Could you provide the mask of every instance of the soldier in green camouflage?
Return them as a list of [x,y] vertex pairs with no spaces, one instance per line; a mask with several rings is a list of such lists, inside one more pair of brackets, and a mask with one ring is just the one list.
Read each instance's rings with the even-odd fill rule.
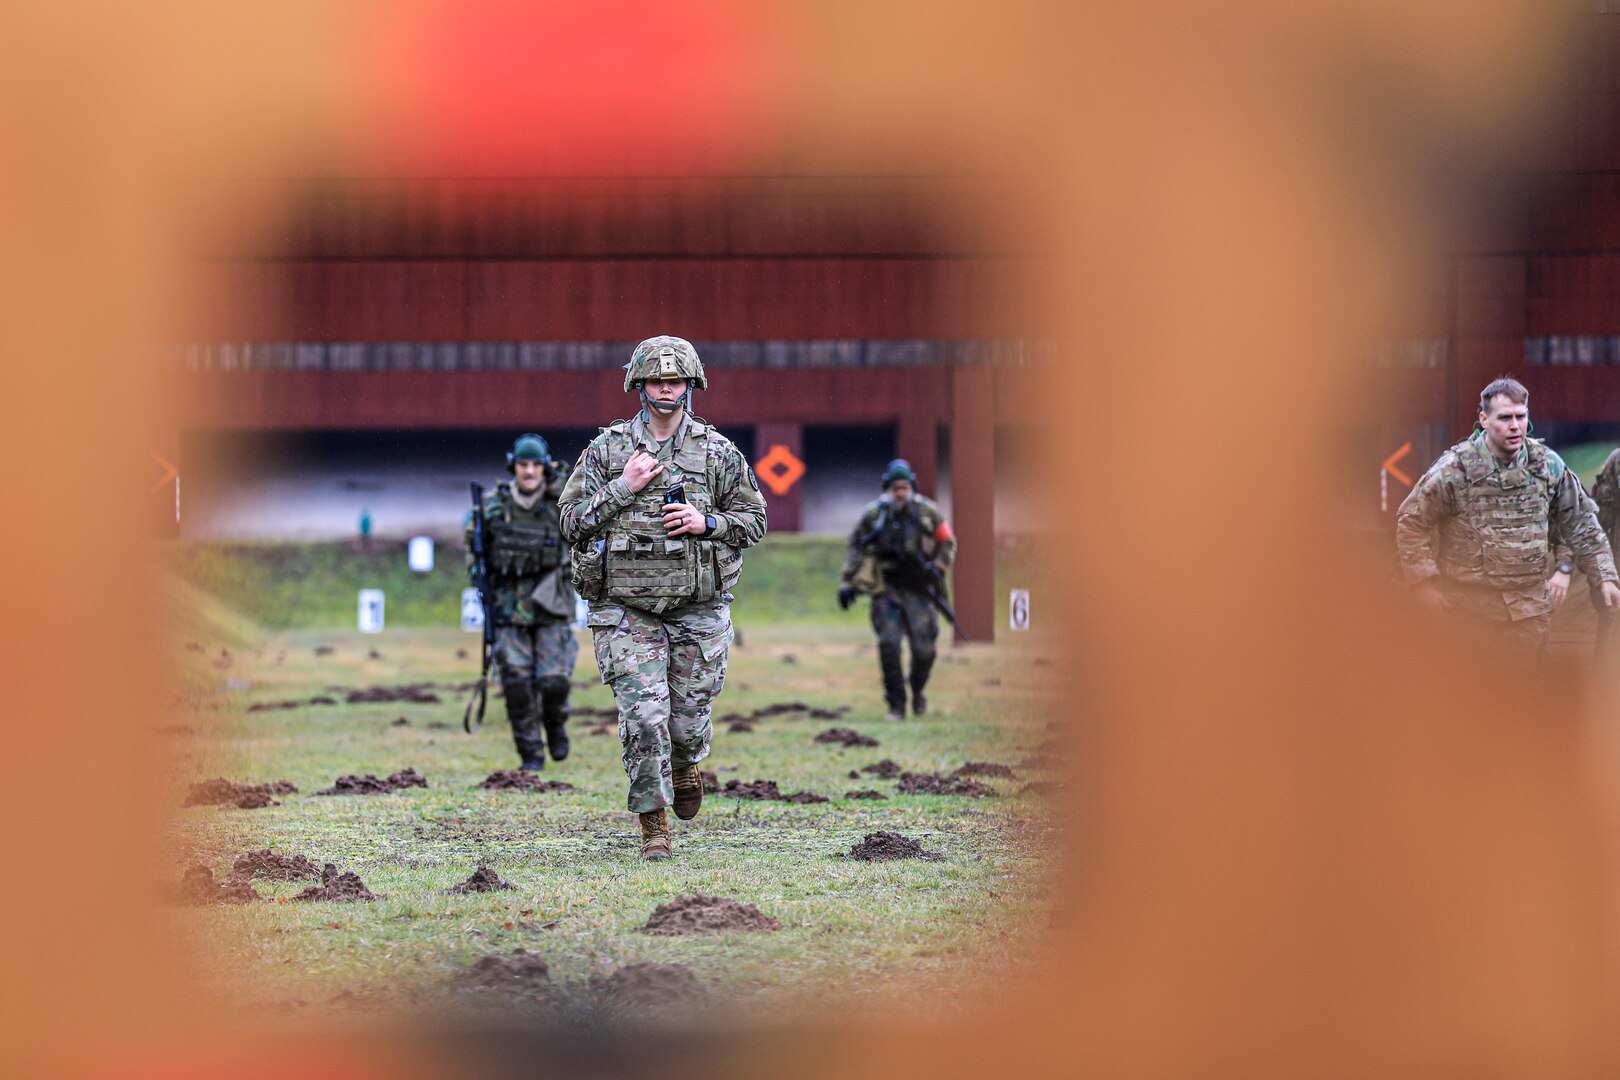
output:
[[1620,607],[1620,581],[1609,544],[1578,481],[1557,454],[1529,436],[1528,391],[1515,380],[1504,378],[1490,384],[1481,393],[1477,432],[1446,451],[1420,479],[1402,503],[1397,516],[1397,547],[1405,576],[1422,604],[1430,609],[1453,611],[1500,630],[1507,639],[1540,653],[1547,645],[1554,602],[1548,587],[1553,531],[1562,539],[1587,577],[1596,583],[1605,608]]
[[765,502],[754,475],[735,444],[690,412],[693,391],[708,388],[702,365],[694,346],[679,337],[659,336],[637,345],[627,366],[623,389],[638,391],[642,407],[636,418],[605,427],[582,453],[560,499],[562,533],[573,546],[575,588],[590,602],[589,624],[602,680],[612,687],[618,710],[623,765],[630,781],[627,808],[640,817],[643,859],[666,859],[672,853],[666,806],[684,821],[698,813],[703,791],[698,763],[710,753],[712,703],[723,686],[732,631],[728,606],[742,570],[742,549],[757,543],[766,531]]
[[[543,769],[548,740],[553,760],[564,761],[571,747],[565,726],[569,716],[570,681],[579,650],[572,628],[576,605],[567,546],[563,541],[556,500],[567,471],[552,460],[546,440],[530,433],[517,439],[506,463],[512,480],[499,483],[484,499],[484,542],[491,593],[489,608],[495,630],[493,656],[502,683],[505,705],[524,771]],[[467,526],[470,551],[472,524]]]
[[[1617,514],[1620,509],[1620,450],[1615,450],[1606,460],[1596,476],[1590,498],[1586,502],[1609,541],[1612,553],[1620,543]],[[1556,607],[1566,599],[1573,569],[1573,553],[1554,527],[1550,541],[1555,553],[1555,570],[1548,583],[1549,593]],[[1598,582],[1588,578],[1592,603],[1599,616],[1598,642],[1600,653],[1612,630],[1612,615],[1604,604]]]
[[907,461],[899,458],[889,464],[882,477],[883,495],[868,505],[851,535],[842,572],[838,600],[846,610],[858,592],[872,595],[870,619],[878,638],[880,666],[889,721],[905,719],[907,678],[902,666],[902,640],[909,640],[911,655],[910,683],[912,712],[920,716],[928,710],[925,690],[935,658],[939,627],[935,605],[927,593],[926,575],[936,572],[942,581],[954,558],[957,540],[937,504],[916,492],[916,475]]

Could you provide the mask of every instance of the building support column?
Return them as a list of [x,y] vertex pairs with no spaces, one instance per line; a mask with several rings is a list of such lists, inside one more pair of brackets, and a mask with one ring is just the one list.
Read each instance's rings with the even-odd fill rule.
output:
[[959,543],[953,578],[953,599],[960,626],[975,642],[992,642],[995,636],[994,409],[993,368],[983,364],[953,367],[952,486],[953,520]]
[[897,455],[910,463],[917,476],[919,492],[931,498],[938,498],[938,424],[936,416],[932,412],[908,411],[899,418],[896,435]]
[[[769,463],[772,450],[779,445],[800,464],[804,462],[803,425],[798,423],[777,422],[756,424],[755,451],[756,461],[751,462],[760,478],[762,491],[767,500],[768,529],[772,532],[800,532],[803,524],[803,483],[801,478],[793,477],[791,484],[784,493],[778,494],[766,478],[766,472],[782,476],[785,481],[788,477],[782,470],[771,468]],[[760,463],[767,463],[763,471]]]

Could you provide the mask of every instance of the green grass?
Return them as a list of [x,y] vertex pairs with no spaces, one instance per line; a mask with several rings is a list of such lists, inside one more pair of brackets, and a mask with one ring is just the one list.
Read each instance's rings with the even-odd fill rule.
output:
[[[382,588],[386,597],[386,624],[392,628],[454,628],[459,624],[461,591],[467,584],[459,541],[439,543],[434,570],[422,575],[407,568],[405,541],[378,541],[365,551],[350,543],[178,542],[160,548],[161,563],[206,599],[205,604],[230,609],[232,618],[272,629],[352,629],[356,622],[357,593],[362,588]],[[747,552],[732,617],[741,627],[785,622],[832,627],[863,623],[862,619],[838,609],[835,596],[846,544],[842,537],[787,534],[769,537]],[[1035,544],[1027,541],[1003,548],[997,559],[997,626],[1007,626],[1008,587],[1039,587]]]
[[1584,485],[1589,491],[1599,469],[1614,449],[1613,443],[1588,443],[1557,450],[1559,454],[1570,468],[1581,478]]
[[[775,778],[784,792],[812,789],[835,801],[809,806],[741,801],[709,795],[697,820],[673,823],[676,858],[665,865],[639,862],[616,738],[574,722],[574,756],[545,773],[577,787],[552,796],[480,791],[474,786],[491,770],[516,764],[499,697],[491,699],[487,726],[470,738],[459,730],[463,696],[445,691],[443,703],[315,706],[251,714],[250,702],[310,696],[327,687],[471,679],[478,638],[450,628],[392,628],[378,637],[322,627],[264,631],[221,672],[189,653],[204,678],[249,689],[210,697],[224,706],[174,717],[199,733],[177,740],[183,779],[292,780],[301,791],[266,809],[196,808],[183,811],[174,838],[183,865],[200,860],[222,876],[237,852],[268,847],[355,871],[387,900],[369,906],[286,903],[303,885],[259,884],[271,902],[237,908],[177,909],[176,916],[219,958],[218,993],[248,1005],[372,990],[408,1000],[435,1001],[452,975],[481,955],[524,947],[545,956],[556,980],[574,984],[633,960],[680,962],[752,1014],[792,1008],[806,996],[841,1002],[882,993],[929,994],[940,1007],[965,1004],[1034,956],[1045,921],[1047,806],[1019,788],[1050,773],[1020,769],[1018,780],[988,780],[1002,795],[984,799],[896,795],[894,783],[846,773],[887,756],[910,770],[947,771],[970,759],[1015,764],[1048,738],[1045,706],[1057,666],[1036,663],[1045,635],[948,650],[935,672],[930,716],[893,726],[882,721],[874,648],[863,616],[767,621],[759,598],[715,715],[791,700],[852,708],[839,722],[789,716],[763,719],[752,733],[731,733],[718,723],[709,768],[725,779]],[[694,890],[756,904],[783,924],[775,933],[663,938],[634,933],[657,904]],[[791,537],[764,557],[799,567],[774,593],[779,604],[821,592],[829,545]],[[946,856],[941,861],[865,864],[839,857],[868,832],[900,830]],[[342,773],[386,773],[410,765],[429,777],[430,788],[372,797],[313,796]],[[483,862],[496,867],[518,890],[463,898],[443,893]],[[609,707],[583,633],[575,706]],[[836,723],[880,738],[875,750],[816,745],[812,736]],[[266,622],[301,589],[271,576],[275,596],[255,608]],[[282,562],[328,574],[351,555]],[[875,787],[888,801],[850,801],[844,792]],[[218,565],[193,548],[187,555],[199,575]]]

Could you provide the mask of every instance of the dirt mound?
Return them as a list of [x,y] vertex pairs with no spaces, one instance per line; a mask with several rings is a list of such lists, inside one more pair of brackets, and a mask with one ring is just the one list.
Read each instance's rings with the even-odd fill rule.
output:
[[251,704],[248,708],[248,713],[292,709],[302,707],[304,703],[303,699],[291,699],[279,701],[259,702]]
[[884,759],[876,763],[864,767],[859,771],[864,774],[875,776],[882,779],[890,779],[900,774],[902,770],[900,766],[890,759]]
[[564,782],[543,779],[537,773],[518,770],[496,770],[477,786],[486,790],[523,790],[539,792],[561,792],[574,790],[573,785]]
[[780,801],[785,799],[774,780],[761,780],[745,783],[734,780],[728,780],[718,793],[725,796],[746,799],[770,801]]
[[466,894],[510,890],[516,888],[512,884],[501,879],[494,870],[486,866],[480,866],[467,880],[447,890],[451,894]]
[[176,894],[176,902],[193,905],[216,904],[241,904],[261,900],[260,895],[245,881],[231,880],[221,883],[214,880],[212,873],[206,866],[195,865],[186,871]]
[[334,653],[334,648],[330,646],[318,646],[314,648],[313,652],[316,657],[320,657],[330,655]]
[[784,797],[782,801],[798,804],[809,804],[824,803],[830,800],[826,797],[807,790]]
[[682,964],[636,963],[622,967],[606,978],[596,977],[590,985],[604,999],[628,1005],[657,1005],[694,999],[706,995],[706,990],[689,968]]
[[435,684],[429,683],[415,683],[391,687],[378,685],[365,688],[348,690],[344,699],[347,704],[401,702],[432,704],[441,703],[441,698],[436,694],[431,692]]
[[847,747],[874,747],[880,745],[878,740],[849,728],[836,727],[827,730],[816,736],[813,741],[819,744],[830,744],[837,743]]
[[756,731],[754,724],[746,720],[737,720],[728,724],[726,730],[730,732],[739,733],[746,733]]
[[1020,790],[1019,794],[1032,794],[1043,797],[1049,797],[1059,793],[1065,788],[1061,782],[1046,780],[1038,780],[1025,784]]
[[645,925],[638,928],[639,932],[653,935],[672,936],[739,931],[764,931],[780,929],[779,922],[762,913],[754,904],[746,904],[727,898],[713,897],[698,893],[679,897],[655,908]]
[[409,787],[428,787],[427,781],[412,767],[408,767],[392,774],[385,779],[380,779],[371,774],[339,776],[331,787],[314,792],[318,795],[370,795],[387,794]]
[[492,992],[513,995],[544,994],[552,988],[547,961],[519,947],[510,957],[492,953],[481,958],[459,976],[457,981],[464,992]]
[[410,726],[410,720],[404,716],[400,716],[390,723],[390,727],[399,727]]
[[368,902],[387,898],[384,894],[373,894],[354,872],[339,873],[333,864],[329,863],[322,868],[320,879],[322,885],[309,887],[292,898],[296,901],[313,902]]
[[777,702],[755,709],[751,715],[752,719],[762,719],[797,712],[811,712],[811,706],[801,702]]
[[904,794],[932,794],[977,797],[997,795],[993,788],[966,777],[954,776],[940,776],[936,774],[924,774],[906,772],[900,777],[899,790]]
[[879,831],[867,835],[862,842],[851,849],[849,857],[864,861],[881,861],[912,858],[933,860],[941,857],[936,854],[925,851],[919,842],[893,832]]
[[1018,763],[1018,768],[1033,770],[1057,770],[1063,767],[1064,761],[1050,754],[1038,753],[1025,758]]
[[232,877],[244,879],[260,879],[280,881],[320,880],[320,871],[304,856],[283,856],[266,849],[262,851],[251,851],[240,854],[233,863]]
[[953,771],[952,776],[985,776],[999,778],[1014,778],[1015,774],[1012,768],[1004,764],[986,762],[968,761],[964,765]]
[[844,798],[854,800],[885,800],[889,797],[875,790],[867,789],[847,792]]
[[717,793],[721,790],[717,775],[713,772],[700,770],[700,774],[705,794],[713,794]]
[[232,805],[243,809],[258,808],[276,804],[272,796],[280,794],[296,793],[298,788],[290,782],[283,780],[260,784],[248,784],[233,782],[223,778],[216,778],[190,785],[188,795],[183,805],[187,807],[207,805]]

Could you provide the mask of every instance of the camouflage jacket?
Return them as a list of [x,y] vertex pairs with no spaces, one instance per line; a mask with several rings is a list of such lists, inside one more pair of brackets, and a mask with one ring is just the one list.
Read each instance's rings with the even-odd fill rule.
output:
[[[709,584],[698,586],[699,593],[722,594],[736,582],[741,569],[740,550],[755,545],[766,532],[766,504],[753,473],[738,448],[714,427],[691,415],[684,416],[673,437],[662,448],[639,416],[604,427],[583,451],[559,500],[562,535],[575,546],[576,574],[590,566],[589,542],[622,532],[626,535],[613,541],[640,545],[650,537],[664,537],[655,506],[664,490],[681,479],[689,484],[688,503],[715,520],[715,527],[690,543],[697,545],[681,558],[700,564]],[[640,493],[632,493],[622,476],[624,462],[636,448],[662,458],[666,468]],[[666,599],[645,604],[648,610],[663,610],[674,605]]]
[[1612,549],[1620,542],[1620,448],[1609,455],[1599,471],[1593,485],[1592,496],[1597,508],[1596,513],[1598,522],[1608,538]]
[[881,593],[888,586],[905,586],[908,574],[904,564],[914,555],[947,569],[954,560],[956,541],[950,525],[934,501],[920,495],[913,495],[902,505],[886,493],[868,505],[850,536],[840,580],[864,592]]
[[1552,571],[1551,547],[1561,537],[1589,579],[1618,581],[1610,547],[1577,480],[1556,453],[1531,438],[1512,462],[1502,463],[1485,446],[1479,433],[1447,450],[1419,480],[1398,509],[1396,543],[1405,578],[1412,584],[1436,578],[1443,588],[1500,594],[1502,615],[1516,620],[1543,615],[1553,610],[1545,581]]
[[[559,477],[548,489],[545,496],[527,511],[513,499],[510,481],[502,481],[484,497],[484,545],[488,562],[486,570],[492,593],[489,601],[495,625],[550,626],[574,619],[574,603],[567,546],[561,542],[556,496],[563,480]],[[514,519],[529,529],[544,532],[555,529],[559,540],[555,556],[548,556],[543,560],[550,568],[532,568],[517,572],[505,571],[493,550],[500,522]],[[472,523],[469,515],[464,532],[467,545],[469,580],[473,575],[471,550]]]

